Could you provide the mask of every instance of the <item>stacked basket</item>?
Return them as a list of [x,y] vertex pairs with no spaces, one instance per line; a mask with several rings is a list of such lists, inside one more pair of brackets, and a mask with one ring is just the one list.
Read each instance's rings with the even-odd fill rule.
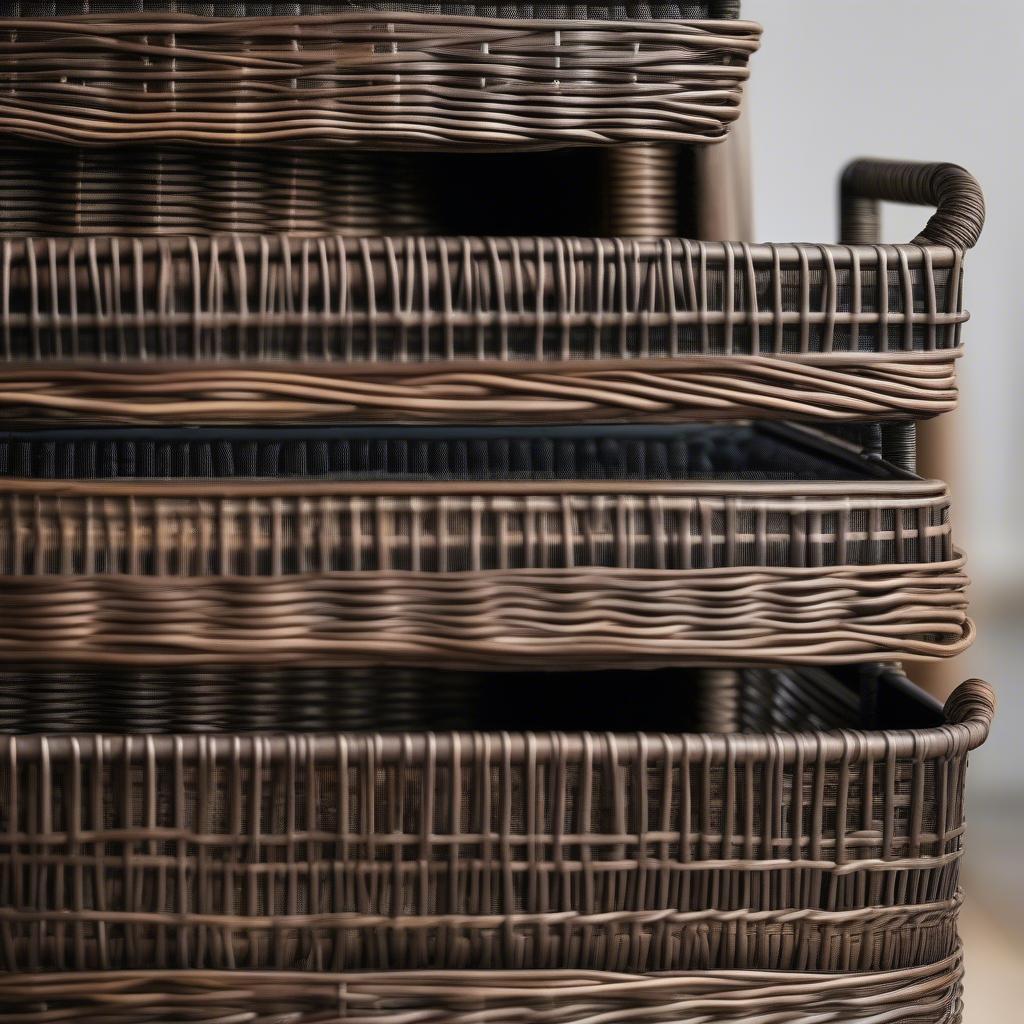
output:
[[[274,1022],[897,1021],[950,1024],[960,1018],[961,959],[956,935],[966,755],[986,738],[994,703],[984,683],[964,683],[942,709],[903,676],[900,661],[956,655],[972,637],[945,485],[915,476],[913,420],[954,406],[965,254],[980,234],[984,206],[975,180],[954,166],[858,161],[843,176],[843,245],[758,245],[677,237],[693,213],[693,154],[727,134],[759,33],[730,2],[633,4],[71,2],[0,4],[0,413],[9,429],[0,442],[0,1010],[12,1021]],[[936,207],[911,245],[878,245],[880,199]]]

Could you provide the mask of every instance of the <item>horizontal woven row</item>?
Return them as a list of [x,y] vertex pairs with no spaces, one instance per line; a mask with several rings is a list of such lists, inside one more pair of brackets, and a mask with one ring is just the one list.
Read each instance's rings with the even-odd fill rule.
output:
[[285,360],[443,364],[458,360],[539,361],[670,358],[686,355],[822,355],[884,353],[891,362],[908,353],[956,349],[964,314],[961,303],[962,254],[947,247],[911,245],[878,247],[748,245],[665,239],[657,242],[601,239],[296,238],[270,235],[172,238],[4,238],[0,243],[0,268],[3,274],[4,354],[8,359]]
[[[26,736],[0,739],[0,783],[11,796],[2,809],[0,944],[6,970],[179,967],[339,970],[366,967],[575,967],[626,971],[733,966],[841,970],[910,966],[939,958],[954,950],[966,752],[984,740],[992,714],[991,692],[981,684],[964,684],[947,706],[946,724],[897,677],[883,673],[859,703],[885,709],[868,731],[816,732],[785,699],[797,681],[784,673],[751,672],[734,692],[740,702],[768,700],[779,717],[776,729],[757,735],[550,732],[147,736]],[[810,680],[831,697],[851,692],[821,672]],[[669,726],[672,713],[648,705],[648,717]],[[837,721],[866,723],[868,713],[845,710]],[[642,696],[642,673],[620,680]]]
[[[0,468],[12,458],[35,477],[6,476],[0,501],[0,658],[9,662],[60,657],[72,662],[193,663],[198,659],[349,665],[478,665],[495,658],[518,665],[610,662],[820,661],[951,655],[969,643],[962,562],[952,544],[947,489],[939,482],[919,480],[810,431],[790,427],[702,427],[651,436],[483,439],[321,430],[253,440],[212,430],[160,436],[16,434],[0,445]],[[295,476],[313,461],[323,478]],[[100,478],[80,478],[90,464]]]
[[666,421],[751,414],[784,418],[871,418],[938,413],[955,404],[954,366],[964,314],[961,303],[962,251],[943,247],[745,246],[681,241],[482,239],[367,239],[238,237],[176,239],[5,239],[0,242],[0,415],[15,420],[204,422],[302,420]]
[[643,141],[707,142],[722,139],[738,112],[749,57],[758,47],[759,27],[745,22],[538,20],[431,14],[421,9],[386,13],[347,9],[335,14],[216,19],[170,14],[133,13],[59,18],[0,18],[0,133],[81,144],[172,141],[243,144],[309,141],[379,148],[537,148]]
[[[640,422],[666,423],[754,416],[794,420],[856,420],[933,415],[956,408],[955,354],[895,355],[891,360],[849,359],[771,358],[736,356],[719,360],[700,356],[650,361],[607,361],[602,367],[486,362],[474,368],[396,366],[390,373],[309,359],[302,368],[236,368],[216,356],[202,369],[152,368],[129,357],[130,366],[100,365],[87,357],[88,369],[0,362],[0,416],[9,423],[208,423],[380,421],[509,423]],[[297,333],[308,338],[320,333],[312,329]],[[72,343],[76,330],[60,332]]]
[[[933,905],[838,912],[638,912],[581,914],[555,911],[547,914],[402,916],[350,913],[295,913],[237,914],[142,911],[137,925],[131,914],[61,911],[48,913],[20,912],[0,906],[0,931],[16,954],[0,958],[6,970],[71,969],[93,970],[108,965],[189,967],[189,947],[220,946],[218,951],[196,956],[195,967],[234,970],[263,968],[325,970],[370,969],[477,969],[490,966],[541,969],[659,970],[670,967],[692,970],[724,969],[846,971],[909,968],[940,959],[956,946],[959,899]],[[32,941],[17,938],[29,924],[43,935],[44,960],[34,959]],[[158,871],[142,865],[133,880],[149,889]],[[323,864],[323,871],[358,873],[360,868]],[[380,881],[366,872],[362,881],[371,891]],[[285,888],[281,870],[267,888]],[[298,863],[292,873],[305,876],[308,866]],[[208,870],[204,881],[216,880],[217,870]],[[211,897],[221,898],[219,878]],[[67,940],[77,931],[77,949]],[[230,898],[244,899],[247,894],[240,890]],[[99,923],[110,934],[99,938]]]
[[473,1024],[483,1018],[510,1024],[576,1024],[580,1021],[630,1020],[639,1024],[674,1024],[682,1019],[718,1024],[744,1024],[752,1020],[770,1020],[775,1024],[875,1024],[880,1020],[897,1020],[904,1024],[955,1024],[961,1017],[962,963],[960,952],[940,961],[900,971],[830,975],[749,971],[641,976],[566,970],[546,972],[399,972],[310,976],[275,972],[129,972],[64,975],[10,975],[0,978],[0,1005],[24,1024],[49,1024],[54,1014],[86,1024],[144,1020],[159,1024],[179,1024],[183,1016],[202,1024],[223,1024],[243,1018],[256,1024],[271,1024],[285,1017],[295,1024],[323,1024],[335,1021],[404,1024],[411,1019],[429,1024]]
[[946,489],[936,482],[875,483],[639,482],[592,481],[420,483],[305,481],[40,481],[7,479],[0,505],[0,573],[33,576],[285,577],[315,573],[386,572],[429,575],[468,572],[546,572],[604,570],[621,573],[624,586],[631,571],[666,574],[665,581],[683,584],[688,570],[839,568],[865,566],[898,574],[901,567],[941,566],[953,559]]
[[359,666],[436,664],[457,668],[501,663],[510,667],[801,663],[812,664],[951,657],[967,649],[974,637],[966,612],[966,579],[959,560],[922,566],[821,569],[709,570],[690,573],[610,570],[597,571],[436,573],[356,572],[271,579],[150,579],[130,576],[0,577],[0,661],[159,665],[213,662]]
[[332,13],[340,9],[376,11],[419,10],[431,14],[445,13],[496,18],[592,18],[622,20],[735,18],[739,15],[740,0],[655,0],[651,2],[602,3],[598,2],[524,2],[461,0],[454,2],[427,2],[423,0],[300,0],[296,2],[248,0],[87,0],[3,0],[0,4],[0,16],[37,18],[116,13],[167,13],[211,17],[274,17]]

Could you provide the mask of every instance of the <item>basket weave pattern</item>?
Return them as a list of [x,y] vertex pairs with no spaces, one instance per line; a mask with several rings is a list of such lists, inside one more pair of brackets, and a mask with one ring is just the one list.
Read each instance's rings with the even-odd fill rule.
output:
[[48,417],[116,421],[282,419],[525,420],[666,421],[754,414],[790,418],[866,417],[938,412],[955,402],[953,370],[962,322],[962,252],[946,247],[746,246],[667,240],[661,242],[555,239],[366,239],[227,236],[180,239],[3,239],[0,243],[3,319],[0,341],[0,398],[5,418]]
[[[954,656],[974,639],[945,485],[913,475],[916,434],[910,421],[955,407],[965,259],[985,220],[981,188],[957,165],[858,160],[842,176],[840,245],[689,241],[676,235],[745,237],[702,220],[729,189],[704,164],[737,117],[760,26],[739,20],[739,0],[606,4],[320,0],[308,4],[150,0],[0,1],[0,422],[32,428],[0,438],[0,1018],[32,1024],[371,1024],[960,1024],[963,965],[957,932],[968,754],[986,740],[995,709],[991,689],[971,679],[941,707],[901,675],[900,661]],[[879,245],[883,200],[935,208],[911,244]],[[528,424],[601,424],[549,433]],[[742,420],[811,420],[814,429]],[[506,438],[483,424],[526,426]]]
[[13,898],[1,911],[5,970],[173,967],[332,970],[404,967],[569,967],[640,971],[664,968],[886,969],[940,959],[953,951],[966,753],[983,740],[992,711],[988,690],[966,683],[942,728],[909,732],[731,735],[468,733],[102,737],[25,736],[0,739],[0,783],[14,796],[1,842],[0,881]]
[[347,11],[334,15],[212,19],[170,14],[119,14],[58,18],[0,18],[0,131],[18,136],[88,145],[172,140],[220,144],[313,141],[378,148],[525,148],[657,140],[692,143],[720,140],[737,114],[749,55],[758,48],[759,27],[747,22],[524,20],[433,14],[418,12]]
[[112,658],[140,663],[263,660],[345,665],[415,664],[425,658],[454,667],[496,659],[523,666],[557,658],[589,665],[647,660],[657,664],[800,659],[805,662],[952,655],[969,643],[973,631],[966,617],[962,561],[951,545],[946,488],[926,481],[897,482],[503,481],[60,481],[9,479],[0,527],[0,659],[25,662],[56,656],[90,663]]
[[48,1024],[54,1011],[37,1009],[42,999],[58,1013],[67,1006],[81,1024],[137,1021],[139,1014],[155,1024],[179,1024],[182,1014],[212,1024],[243,1016],[257,1024],[270,1024],[284,1016],[296,1024],[319,1024],[326,1020],[353,1020],[403,1024],[411,1017],[437,1024],[467,1024],[483,1011],[508,1024],[573,1024],[579,1020],[627,1018],[640,1024],[676,1024],[681,1013],[694,1012],[710,1024],[740,1024],[769,1015],[774,1024],[850,1024],[876,1022],[881,1008],[900,1008],[899,1020],[905,1024],[956,1024],[962,1009],[962,961],[960,952],[930,965],[900,971],[835,975],[744,970],[639,976],[611,972],[561,971],[390,972],[302,975],[280,972],[146,971],[0,977],[0,1008],[9,1007],[23,1024]]

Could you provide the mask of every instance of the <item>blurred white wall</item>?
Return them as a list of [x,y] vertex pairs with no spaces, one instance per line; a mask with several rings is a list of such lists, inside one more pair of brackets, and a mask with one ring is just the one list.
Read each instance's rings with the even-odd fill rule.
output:
[[[975,789],[1024,788],[1016,735],[1024,730],[1024,620],[1024,476],[1020,451],[1024,425],[1024,177],[1024,0],[744,0],[743,14],[765,27],[762,50],[754,57],[748,109],[751,118],[756,238],[773,241],[810,241],[836,238],[836,179],[841,168],[851,157],[869,155],[950,161],[962,164],[979,178],[987,197],[989,220],[968,265],[966,298],[973,319],[964,329],[965,357],[960,361],[961,409],[950,419],[951,459],[944,474],[955,487],[954,525],[972,577],[972,611],[981,631],[975,648],[949,669],[959,677],[986,675],[999,689],[1001,712],[991,745],[974,760]],[[924,226],[926,210],[887,206],[884,224],[888,241],[908,241]]]
[[[1018,1019],[1016,979],[1024,967],[1024,887],[1020,882],[1019,851],[1024,840],[1024,763],[1018,737],[1024,734],[1024,481],[1020,448],[1024,435],[1024,202],[1024,0],[744,0],[744,15],[765,25],[763,48],[753,64],[750,98],[756,238],[774,241],[810,241],[836,237],[836,174],[853,156],[872,155],[958,162],[977,175],[987,195],[988,222],[967,271],[967,303],[973,318],[964,330],[965,356],[960,363],[961,407],[943,430],[949,457],[942,474],[954,485],[954,526],[974,581],[970,597],[980,636],[971,651],[944,668],[944,680],[983,676],[997,687],[1000,706],[991,741],[972,758],[965,866],[969,901],[961,923],[967,956],[966,1024]],[[905,241],[921,230],[926,213],[893,207],[885,210],[886,241]]]

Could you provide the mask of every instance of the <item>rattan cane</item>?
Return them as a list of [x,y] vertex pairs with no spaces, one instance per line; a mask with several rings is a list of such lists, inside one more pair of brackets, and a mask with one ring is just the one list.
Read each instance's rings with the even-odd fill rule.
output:
[[747,1024],[756,1020],[778,1024],[876,1024],[881,1020],[912,1024],[960,1024],[962,1005],[962,963],[960,953],[935,963],[900,971],[831,974],[789,972],[729,971],[639,976],[589,971],[388,972],[303,975],[279,972],[152,971],[0,976],[0,1007],[21,1024],[49,1024],[58,1013],[82,1024],[133,1024],[141,1019],[158,1024],[181,1024],[182,1019],[209,1024],[232,1024],[242,1018],[255,1024],[275,1024],[283,1018],[294,1024],[326,1024],[335,1022],[405,1024],[412,1019],[430,1024],[473,1024],[483,1018],[507,1024],[570,1024],[626,1020],[640,1024],[676,1024],[681,1020],[715,1024]]
[[[621,454],[601,455],[596,438],[576,437],[555,473],[541,455],[516,467],[508,446],[366,438],[378,455],[356,467],[341,431],[292,443],[296,467],[316,461],[324,473],[316,478],[248,476],[266,465],[257,452],[236,452],[212,435],[226,476],[174,477],[177,448],[160,457],[155,443],[135,446],[121,470],[128,478],[52,479],[13,476],[3,482],[0,509],[0,660],[139,664],[223,662],[359,665],[511,666],[824,662],[951,656],[971,642],[962,559],[952,545],[947,487],[857,457],[857,451],[804,430],[702,428],[634,442],[645,451],[635,468],[661,465],[670,479],[623,479]],[[55,477],[76,451],[73,441],[58,452],[43,437],[19,464]],[[154,471],[167,479],[137,478]]]
[[954,363],[959,353],[964,253],[976,241],[984,217],[980,190],[967,173],[950,166],[864,162],[847,173],[846,196],[938,203],[938,210],[914,244],[897,246],[753,245],[664,240],[374,238],[247,236],[164,238],[0,238],[0,414],[11,421],[190,422],[325,420],[544,422],[675,421],[697,418],[872,419],[931,415],[956,405]]
[[181,141],[228,145],[310,143],[407,149],[521,149],[648,141],[701,142],[721,140],[737,115],[749,57],[758,46],[759,27],[739,20],[699,21],[530,20],[427,13],[421,8],[386,13],[345,8],[340,13],[252,18],[211,18],[159,13],[111,14],[56,18],[0,18],[0,134],[89,145]]
[[[667,731],[702,720],[686,703],[688,675],[675,669],[676,703],[650,701],[646,673],[622,673],[601,685],[628,689],[639,719],[658,732],[475,732],[164,734],[171,720],[141,736],[41,734],[0,738],[0,784],[8,795],[0,831],[2,966],[6,971],[198,968],[329,971],[415,969],[786,970],[869,971],[921,966],[954,953],[966,754],[985,739],[992,714],[991,692],[981,683],[964,684],[941,712],[901,677],[883,671],[846,684],[825,672],[742,672],[730,688],[742,718],[769,731],[716,735]],[[517,713],[542,729],[565,721],[588,688],[584,677],[559,710],[549,699]],[[485,686],[503,706],[515,707],[519,679],[491,673]],[[243,673],[235,678],[242,697],[250,692]]]

